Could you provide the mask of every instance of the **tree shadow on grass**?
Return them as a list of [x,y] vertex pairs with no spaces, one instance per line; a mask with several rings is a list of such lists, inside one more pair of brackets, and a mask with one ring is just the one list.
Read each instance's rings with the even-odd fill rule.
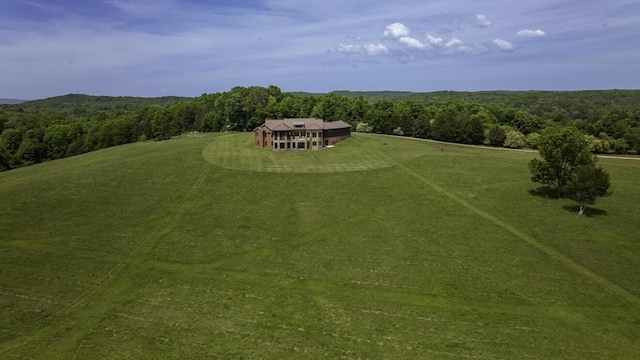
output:
[[[555,199],[566,198],[562,196],[558,196],[558,193],[556,189],[551,187],[545,186],[541,186],[536,189],[532,189],[528,191],[530,195],[539,197],[547,199]],[[590,207],[587,207],[584,211],[582,215],[589,217],[608,215],[606,211]],[[567,205],[563,206],[564,211],[565,210],[573,213],[578,214],[580,207],[579,205]]]
[[543,198],[550,199],[558,199],[558,193],[556,189],[550,187],[544,186],[540,187],[536,188],[538,189],[533,189],[528,191],[531,195]]
[[[582,215],[588,217],[600,216],[607,215],[607,211],[594,208],[590,207],[587,207],[584,211]],[[578,214],[580,207],[579,205],[566,205],[562,207],[564,210],[569,211],[573,213]]]

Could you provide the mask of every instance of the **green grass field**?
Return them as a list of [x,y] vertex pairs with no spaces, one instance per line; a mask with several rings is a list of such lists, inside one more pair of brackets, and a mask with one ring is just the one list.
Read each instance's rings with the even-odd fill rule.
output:
[[591,359],[638,359],[640,345],[640,160],[600,160],[611,175],[613,194],[579,217],[574,202],[541,197],[529,177],[527,163],[535,154],[459,147],[360,133],[332,148],[320,151],[283,153],[253,148],[251,134],[212,135],[126,145],[0,173],[0,359],[282,358]]

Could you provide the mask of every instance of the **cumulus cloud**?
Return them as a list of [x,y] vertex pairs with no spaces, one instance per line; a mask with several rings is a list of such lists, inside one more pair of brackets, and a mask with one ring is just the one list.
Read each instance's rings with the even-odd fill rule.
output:
[[399,43],[409,49],[414,50],[423,50],[429,48],[429,45],[424,43],[417,39],[409,36],[411,30],[403,24],[398,22],[387,26],[383,34],[386,37],[391,37]]
[[[445,42],[444,38],[433,36],[427,33],[426,39],[428,44],[436,48],[444,49],[443,48],[449,49],[463,46],[464,42],[459,39],[455,37],[452,37]],[[450,54],[450,51],[446,52]]]
[[511,51],[514,49],[514,45],[511,43],[505,40],[501,39],[495,39],[494,41],[493,39],[493,44],[499,49],[505,51]]
[[[411,62],[421,59],[430,59],[441,56],[478,55],[492,51],[504,51],[509,52],[515,50],[515,46],[511,42],[500,39],[493,40],[493,47],[490,48],[478,42],[467,44],[457,36],[442,36],[427,34],[423,36],[410,36],[411,30],[399,21],[386,26],[380,43],[372,43],[360,38],[352,38],[361,42],[354,44],[340,44],[335,47],[335,51],[347,55],[357,54],[355,55],[379,56],[384,55],[390,60],[402,63]],[[478,17],[487,27],[490,22],[486,17]]]
[[476,55],[484,53],[488,51],[487,47],[484,46],[480,44],[477,43],[471,46],[464,45],[457,48],[456,51],[460,53],[463,53],[472,55]]
[[349,54],[358,54],[377,55],[384,54],[388,53],[388,49],[385,45],[381,44],[373,44],[369,43],[361,46],[360,45],[344,44],[340,44],[335,47],[335,51],[340,53]]
[[457,38],[456,37],[452,37],[444,46],[450,48],[450,47],[459,46],[463,45],[463,42]]
[[517,32],[516,35],[520,36],[529,37],[542,37],[547,36],[545,32],[539,29],[535,30],[525,29]]
[[388,53],[388,48],[382,44],[365,44],[363,47],[365,52],[369,55],[375,55],[384,54]]
[[405,36],[398,38],[398,41],[405,45],[409,48],[411,49],[422,50],[427,48],[427,45],[424,44],[418,40],[410,37]]
[[433,45],[438,46],[442,44],[443,39],[439,37],[435,37],[431,35],[427,34],[427,41]]
[[389,36],[397,39],[402,37],[406,37],[410,34],[410,30],[404,25],[403,24],[398,22],[387,26],[385,32],[384,31],[384,36],[389,37]]
[[481,27],[488,27],[493,25],[493,22],[486,17],[486,16],[481,14],[477,14],[476,17],[476,24]]

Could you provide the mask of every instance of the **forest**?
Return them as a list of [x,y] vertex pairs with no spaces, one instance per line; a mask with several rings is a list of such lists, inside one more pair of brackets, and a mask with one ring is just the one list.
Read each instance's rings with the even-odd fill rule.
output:
[[235,87],[225,92],[206,94],[194,98],[176,97],[151,98],[68,95],[16,104],[0,105],[0,172],[11,169],[132,142],[165,139],[189,132],[251,131],[266,119],[314,117],[329,121],[342,120],[350,123],[355,131],[425,138],[449,142],[518,148],[536,148],[539,135],[546,127],[574,126],[588,138],[593,153],[636,155],[640,150],[640,90],[601,90],[568,92],[534,91],[439,92],[423,93],[397,92],[361,92],[339,91],[326,94],[288,93],[273,85],[268,87]]

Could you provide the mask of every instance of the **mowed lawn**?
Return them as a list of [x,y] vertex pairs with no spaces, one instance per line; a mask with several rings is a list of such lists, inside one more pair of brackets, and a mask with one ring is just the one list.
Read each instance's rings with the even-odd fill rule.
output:
[[640,343],[640,160],[600,160],[611,175],[613,193],[579,217],[574,202],[542,197],[530,179],[526,163],[536,154],[460,147],[360,133],[333,148],[320,151],[285,153],[253,148],[251,133],[214,135],[132,144],[0,173],[0,359],[315,358],[638,359]]

